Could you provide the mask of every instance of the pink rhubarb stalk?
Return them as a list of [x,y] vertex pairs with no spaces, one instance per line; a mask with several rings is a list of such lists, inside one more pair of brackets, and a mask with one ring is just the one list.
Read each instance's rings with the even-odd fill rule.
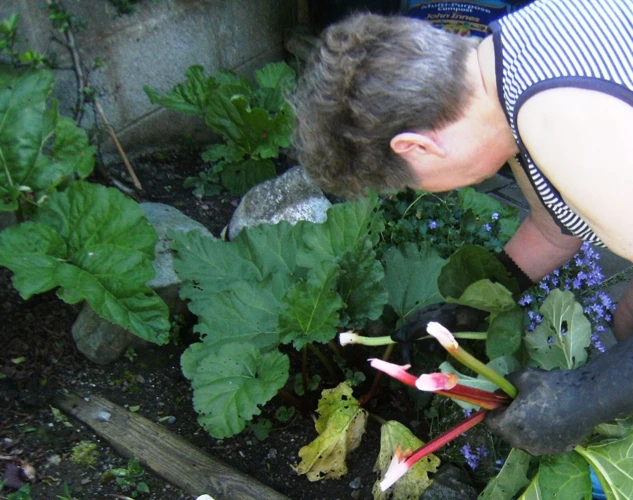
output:
[[484,364],[462,348],[458,344],[451,332],[439,323],[435,322],[430,322],[427,326],[427,332],[438,340],[443,347],[456,359],[479,374],[483,376],[495,384],[512,398],[516,397],[518,393],[515,387],[502,376],[494,370]]
[[380,484],[381,490],[384,491],[390,487],[408,471],[411,466],[421,459],[436,451],[443,446],[480,422],[484,419],[488,410],[482,409],[472,415],[455,426],[445,433],[428,442],[417,450],[413,452],[408,451],[403,453],[399,445],[392,459],[392,460],[383,480]]

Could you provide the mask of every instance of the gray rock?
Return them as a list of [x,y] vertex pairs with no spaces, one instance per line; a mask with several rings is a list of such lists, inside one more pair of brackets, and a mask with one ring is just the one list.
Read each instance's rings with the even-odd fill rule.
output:
[[[167,232],[171,230],[185,233],[196,229],[213,238],[210,232],[202,225],[186,216],[178,210],[168,205],[157,203],[142,203],[141,206],[158,234],[158,239],[155,249],[155,259],[153,263],[157,275],[147,285],[154,290],[167,304],[172,315],[187,313],[186,305],[178,296],[180,281],[173,268],[173,257]],[[86,302],[72,328],[72,334],[78,350],[96,364],[107,364],[119,358],[129,346],[141,348],[149,343],[118,326],[113,324],[97,315]]]
[[443,464],[435,475],[432,483],[419,498],[422,500],[476,500],[478,496],[478,492],[471,484],[467,475],[462,471],[456,467],[450,464]]
[[274,224],[282,220],[294,224],[299,221],[304,220],[319,223],[324,222],[327,218],[326,211],[332,205],[316,184],[308,177],[303,168],[298,166],[289,170],[279,177],[264,182],[254,187],[243,197],[230,222],[228,233],[229,239],[234,239],[244,227],[250,227],[265,223]]

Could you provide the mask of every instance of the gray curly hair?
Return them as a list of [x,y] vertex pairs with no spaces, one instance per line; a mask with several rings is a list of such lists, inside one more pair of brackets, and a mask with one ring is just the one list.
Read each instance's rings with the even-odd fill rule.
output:
[[474,45],[471,40],[442,31],[423,21],[402,16],[384,16],[364,13],[353,15],[325,29],[290,99],[297,117],[293,146],[297,160],[326,192],[344,196],[361,196],[367,187],[376,190],[400,189],[413,183],[413,174],[404,160],[392,152],[389,141],[397,134],[408,131],[436,130],[460,118],[471,94],[471,87],[466,72],[466,60]]

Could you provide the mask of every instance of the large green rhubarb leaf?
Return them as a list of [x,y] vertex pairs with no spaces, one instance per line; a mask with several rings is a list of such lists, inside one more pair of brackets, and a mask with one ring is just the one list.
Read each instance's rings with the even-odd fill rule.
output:
[[418,499],[430,485],[432,481],[428,474],[437,472],[441,460],[433,454],[428,455],[414,464],[392,487],[383,492],[380,488],[380,482],[388,469],[397,448],[400,447],[402,451],[415,450],[421,447],[424,443],[420,440],[405,426],[396,421],[389,421],[381,426],[381,437],[380,452],[373,470],[380,473],[380,478],[375,482],[372,492],[374,500],[401,500]]
[[[592,500],[592,487],[588,465],[578,453],[572,452],[567,454],[542,457],[539,464],[538,472],[526,490],[521,496],[519,500],[538,500],[556,498],[567,499]],[[631,498],[627,496],[621,498]]]
[[434,250],[419,250],[415,244],[407,244],[400,248],[392,247],[384,254],[385,270],[385,276],[384,283],[388,291],[390,305],[401,319],[405,319],[417,309],[443,301],[438,291],[437,280],[441,270],[446,261],[440,257]]
[[272,399],[288,380],[289,360],[287,356],[275,351],[263,354],[251,344],[229,343],[217,349],[204,343],[197,343],[189,347],[183,354],[181,360],[183,372],[192,382],[194,407],[200,415],[197,421],[214,437],[220,439],[229,437],[241,432],[252,417],[261,413],[260,407]]
[[621,439],[607,440],[599,444],[595,444],[587,447],[577,446],[574,450],[582,455],[592,467],[598,477],[608,500],[628,500],[633,498],[633,433]]
[[343,302],[334,289],[339,269],[333,263],[324,263],[319,267],[315,268],[310,271],[306,280],[299,281],[291,288],[285,298],[285,302],[288,306],[279,317],[279,333],[281,342],[286,343],[292,342],[295,348],[300,351],[307,343],[316,342],[326,343],[336,336],[339,319],[338,311],[343,307]]
[[500,471],[487,485],[478,497],[478,500],[507,500],[515,497],[518,492],[529,483],[527,476],[528,468],[530,464],[530,455],[519,449],[513,448],[504,463]]
[[[304,238],[307,248],[298,255],[297,262],[304,267],[312,267],[316,262],[341,258],[347,251],[356,251],[365,237],[369,237],[372,245],[376,245],[380,234],[384,227],[384,222],[377,211],[379,204],[378,197],[374,195],[357,201],[337,204],[328,209],[326,223],[314,225]],[[362,252],[363,248],[358,249]]]
[[58,288],[58,296],[67,303],[75,303],[86,300],[97,314],[147,340],[161,344],[168,342],[169,325],[167,305],[145,284],[155,276],[152,260],[157,236],[138,204],[115,189],[76,181],[64,192],[54,193],[37,214],[34,221],[11,227],[0,233],[0,264],[14,271],[14,285],[26,300],[36,293]]
[[349,251],[339,260],[340,272],[337,287],[338,292],[346,305],[344,313],[345,317],[344,326],[360,328],[365,325],[367,320],[374,320],[379,318],[388,299],[388,294],[383,284],[384,269],[381,263],[377,260],[375,251],[369,237],[364,237],[358,244],[356,251]]
[[581,366],[586,362],[588,355],[587,350],[591,341],[591,326],[589,320],[584,316],[582,307],[575,299],[573,293],[569,291],[553,290],[540,307],[540,311],[543,316],[543,322],[532,332],[525,335],[525,344],[532,359],[539,367],[548,370],[559,368],[564,369],[571,369]]
[[359,404],[352,394],[352,390],[347,382],[343,382],[333,389],[323,391],[317,411],[320,415],[316,423],[316,429],[319,436],[311,443],[301,448],[299,454],[301,461],[294,469],[300,474],[305,474],[310,481],[339,478],[347,473],[346,456],[359,445],[364,432],[368,414]]
[[26,193],[34,193],[36,202],[65,180],[76,175],[81,178],[87,177],[93,169],[95,148],[88,145],[87,134],[69,118],[59,116],[55,100],[49,109],[46,104],[53,87],[52,73],[47,70],[18,71],[5,67],[0,72],[0,211],[18,210],[18,198]]

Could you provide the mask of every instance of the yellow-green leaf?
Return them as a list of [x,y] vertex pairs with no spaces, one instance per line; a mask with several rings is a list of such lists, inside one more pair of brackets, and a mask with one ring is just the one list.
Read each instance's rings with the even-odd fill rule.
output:
[[345,461],[348,453],[355,449],[359,445],[364,432],[367,418],[367,412],[361,408],[358,402],[352,395],[352,389],[347,382],[343,382],[333,389],[323,391],[317,411],[320,415],[316,424],[316,429],[319,435],[312,443],[301,448],[299,455],[302,459],[299,465],[292,467],[300,474],[305,474],[310,481],[339,478],[348,472],[347,466]]
[[375,472],[380,472],[380,477],[373,486],[373,500],[399,500],[418,499],[423,492],[429,487],[432,481],[428,476],[428,472],[435,473],[440,464],[439,458],[431,454],[415,463],[402,478],[386,491],[382,492],[380,488],[380,481],[385,475],[396,449],[400,445],[403,450],[415,450],[421,447],[424,443],[420,440],[405,426],[395,421],[390,421],[381,426],[381,445],[380,452],[374,468]]

